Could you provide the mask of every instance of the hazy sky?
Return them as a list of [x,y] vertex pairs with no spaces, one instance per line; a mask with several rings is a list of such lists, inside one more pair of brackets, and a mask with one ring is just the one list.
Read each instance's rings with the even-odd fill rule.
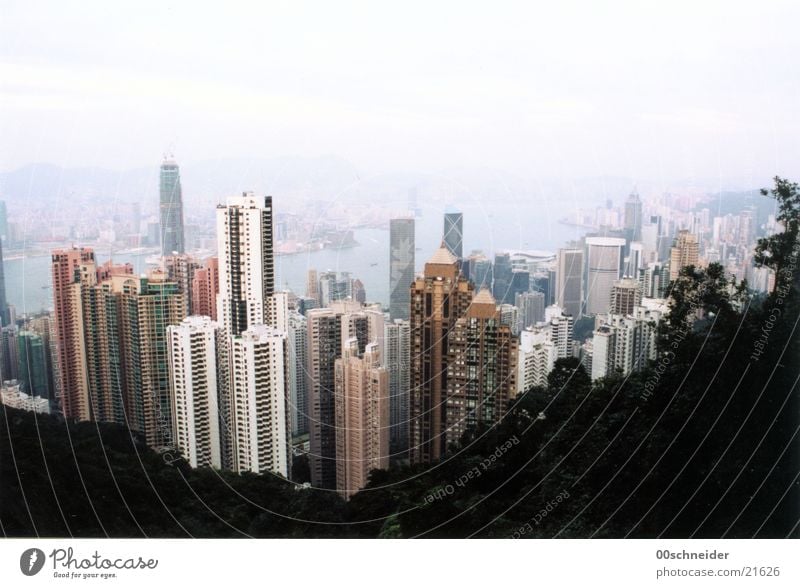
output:
[[632,177],[671,178],[800,175],[800,43],[798,2],[560,2],[520,3],[488,2],[318,2],[211,3],[203,8],[192,2],[0,2],[0,170],[36,160],[71,166],[100,165],[119,169],[154,164],[168,148],[184,163],[221,157],[335,154],[347,158],[367,172],[483,166],[546,176],[613,174]]

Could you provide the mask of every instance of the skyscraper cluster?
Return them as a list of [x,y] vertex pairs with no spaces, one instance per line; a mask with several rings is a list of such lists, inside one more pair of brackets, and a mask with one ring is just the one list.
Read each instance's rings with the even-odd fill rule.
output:
[[[192,467],[210,467],[238,472],[271,473],[291,478],[293,461],[307,459],[311,485],[350,497],[368,484],[371,472],[398,463],[432,463],[442,458],[472,430],[497,424],[518,395],[545,385],[558,360],[578,357],[592,379],[643,369],[655,357],[657,324],[665,312],[669,284],[685,266],[703,264],[700,237],[712,223],[700,214],[693,229],[666,230],[661,214],[643,215],[644,204],[635,192],[624,203],[624,219],[551,253],[523,251],[464,252],[463,213],[445,213],[441,244],[428,258],[421,273],[416,273],[415,219],[412,215],[389,220],[388,307],[368,302],[364,284],[347,271],[309,269],[303,295],[276,289],[276,228],[272,197],[245,192],[216,207],[216,256],[201,259],[184,250],[182,189],[177,163],[166,159],[160,168],[161,264],[145,275],[135,276],[131,264],[99,263],[89,246],[52,251],[53,314],[17,321],[4,298],[0,265],[0,353],[4,402],[37,410],[54,407],[70,419],[120,423],[137,432],[152,448],[177,448]],[[739,243],[742,234],[751,239],[756,231],[754,214],[744,213],[734,221],[714,219],[715,243]]]

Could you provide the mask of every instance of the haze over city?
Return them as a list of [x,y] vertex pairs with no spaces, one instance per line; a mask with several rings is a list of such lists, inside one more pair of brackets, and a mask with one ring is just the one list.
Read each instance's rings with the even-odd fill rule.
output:
[[176,152],[184,164],[227,158],[332,155],[351,161],[361,176],[398,171],[438,172],[455,168],[499,169],[530,178],[624,177],[632,184],[643,181],[690,184],[709,181],[714,188],[750,189],[776,174],[796,175],[800,155],[796,61],[800,43],[794,29],[800,10],[793,2],[772,3],[753,13],[746,4],[723,2],[651,2],[504,4],[489,9],[482,3],[436,4],[415,1],[391,12],[369,3],[237,3],[221,6],[149,2],[119,6],[97,1],[73,4],[4,2],[0,31],[1,170],[7,171],[31,162],[48,162],[63,167],[99,167],[120,170],[154,165],[162,152]]

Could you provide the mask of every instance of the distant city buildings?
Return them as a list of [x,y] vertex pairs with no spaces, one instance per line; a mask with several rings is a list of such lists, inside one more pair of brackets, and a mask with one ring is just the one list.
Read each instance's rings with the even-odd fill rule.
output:
[[162,255],[168,256],[174,253],[181,254],[185,252],[183,203],[179,167],[173,159],[165,158],[161,165],[160,172],[160,239]]
[[411,285],[414,280],[415,252],[415,222],[413,218],[399,218],[390,220],[390,320],[408,320],[410,304],[409,294]]
[[[367,302],[372,285],[349,271],[308,268],[297,293],[276,289],[275,237],[296,231],[299,215],[274,216],[271,198],[244,192],[216,208],[216,237],[202,250],[183,251],[183,213],[177,164],[166,160],[161,169],[161,269],[135,276],[133,264],[98,263],[91,247],[52,251],[53,314],[18,318],[2,296],[3,277],[0,265],[0,369],[4,404],[35,411],[60,410],[67,419],[124,423],[154,448],[176,448],[191,466],[292,477],[292,460],[308,458],[311,484],[349,498],[367,485],[371,471],[396,465],[436,462],[472,428],[497,424],[516,395],[544,385],[558,360],[577,356],[593,380],[645,369],[656,357],[657,326],[666,311],[669,284],[683,267],[719,261],[729,274],[747,277],[752,287],[768,292],[774,285],[774,275],[753,265],[751,246],[761,230],[780,230],[773,219],[760,219],[755,208],[718,216],[689,202],[679,213],[664,203],[632,194],[615,209],[613,202],[590,213],[598,225],[592,235],[553,252],[524,251],[474,251],[463,257],[463,214],[445,214],[442,246],[431,255],[421,275],[415,275],[415,218],[389,218],[389,266],[387,306]],[[135,206],[116,224],[102,228],[108,233],[146,224]],[[320,246],[336,231],[328,226],[314,242]]]
[[677,235],[673,246],[670,251],[670,280],[674,280],[678,278],[681,269],[688,266],[697,266],[699,259],[699,248],[696,235],[692,234],[687,230],[680,230]]
[[444,216],[443,242],[448,251],[456,257],[460,261],[463,257],[463,213],[459,212],[447,212]]

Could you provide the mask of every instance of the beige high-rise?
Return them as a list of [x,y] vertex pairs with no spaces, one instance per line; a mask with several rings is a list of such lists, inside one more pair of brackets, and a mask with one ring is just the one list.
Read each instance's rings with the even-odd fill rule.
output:
[[378,345],[374,343],[368,344],[362,358],[358,356],[358,340],[352,337],[346,344],[341,358],[335,361],[336,467],[336,489],[343,497],[348,498],[366,485],[371,471],[389,468],[389,375],[387,370],[381,366]]
[[691,233],[687,230],[680,230],[670,251],[670,280],[676,280],[681,269],[690,265],[697,266],[699,259],[699,246],[697,236]]

